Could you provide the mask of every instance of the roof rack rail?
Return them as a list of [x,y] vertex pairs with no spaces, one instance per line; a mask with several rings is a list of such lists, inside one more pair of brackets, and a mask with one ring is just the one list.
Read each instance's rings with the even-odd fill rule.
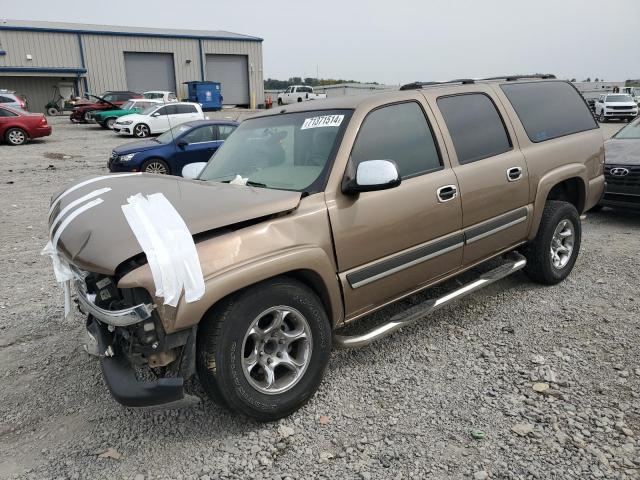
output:
[[450,81],[440,82],[432,81],[426,82],[422,82],[418,81],[400,86],[400,90],[409,90],[420,89],[424,87],[431,86],[439,85],[456,84],[474,84],[476,80],[472,79],[455,79]]
[[556,79],[557,77],[553,74],[530,74],[528,75],[516,75],[500,76],[484,78],[481,80],[499,80],[514,81],[524,79]]

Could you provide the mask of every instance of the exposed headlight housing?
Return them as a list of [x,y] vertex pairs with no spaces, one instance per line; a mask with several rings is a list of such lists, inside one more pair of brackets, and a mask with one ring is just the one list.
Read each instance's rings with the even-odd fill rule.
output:
[[118,157],[120,162],[126,162],[131,160],[135,155],[135,153],[130,153],[132,154],[121,155]]

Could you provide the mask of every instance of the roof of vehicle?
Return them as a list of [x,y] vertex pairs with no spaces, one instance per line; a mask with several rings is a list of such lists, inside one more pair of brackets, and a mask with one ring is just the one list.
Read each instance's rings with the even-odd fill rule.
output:
[[178,126],[184,126],[182,125],[197,127],[195,126],[210,125],[215,125],[219,124],[226,125],[238,125],[239,123],[235,121],[231,120],[213,120],[206,119],[208,120],[196,120],[182,123]]
[[344,96],[306,102],[301,102],[274,108],[258,114],[249,118],[274,115],[278,113],[290,113],[320,110],[355,109],[361,106],[387,99],[391,102],[402,98],[402,94],[416,90],[449,87],[467,87],[473,84],[500,83],[515,83],[519,81],[535,82],[558,81],[553,75],[540,75],[536,76],[515,76],[493,77],[485,79],[463,79],[446,82],[416,82],[404,86],[400,90],[381,93],[374,93],[367,95]]

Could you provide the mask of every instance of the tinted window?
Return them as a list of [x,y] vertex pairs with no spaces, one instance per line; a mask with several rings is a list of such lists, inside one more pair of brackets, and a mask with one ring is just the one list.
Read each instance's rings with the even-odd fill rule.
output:
[[177,113],[180,114],[187,114],[196,113],[197,111],[194,105],[178,105],[174,107],[178,108],[177,109]]
[[0,103],[13,103],[14,101],[14,100],[8,97],[2,96],[0,96]]
[[218,129],[219,133],[218,136],[218,140],[226,140],[229,135],[235,130],[236,126],[230,125],[218,125]]
[[11,117],[16,116],[18,115],[14,113],[9,111],[2,108],[0,108],[0,117]]
[[464,94],[447,97],[442,97],[436,100],[450,134],[455,148],[459,163],[465,164],[503,153],[511,149],[511,144],[502,120],[493,102],[486,94]]
[[608,96],[607,96],[605,101],[608,102],[631,102],[634,100],[628,95],[610,95]]
[[359,132],[350,157],[355,166],[365,160],[392,160],[397,163],[401,177],[404,178],[436,169],[441,166],[438,153],[432,133],[420,105],[414,102],[409,102],[376,109],[365,118]]
[[532,142],[539,142],[586,130],[598,128],[589,109],[574,87],[565,82],[536,82],[501,85],[502,89],[513,106],[529,137]]
[[215,141],[215,135],[214,126],[208,125],[193,129],[192,131],[183,136],[183,140],[189,143],[195,143],[208,142]]

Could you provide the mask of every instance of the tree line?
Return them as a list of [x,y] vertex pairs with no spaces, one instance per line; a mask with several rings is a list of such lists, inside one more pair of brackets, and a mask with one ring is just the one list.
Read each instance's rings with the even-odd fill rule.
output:
[[[283,90],[292,85],[303,85],[315,87],[339,84],[344,83],[362,83],[358,81],[343,79],[326,79],[310,77],[291,77],[287,80],[281,80],[269,78],[264,81],[264,88],[267,90]],[[378,82],[369,82],[372,84],[378,84]]]

